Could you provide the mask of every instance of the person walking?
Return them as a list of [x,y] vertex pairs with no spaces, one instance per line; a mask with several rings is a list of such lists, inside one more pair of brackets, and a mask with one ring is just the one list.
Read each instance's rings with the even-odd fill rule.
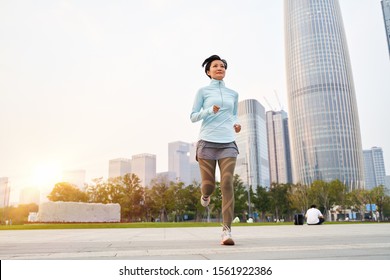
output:
[[314,204],[310,206],[310,209],[308,209],[305,215],[307,222],[308,225],[319,225],[323,223],[324,222],[324,218],[322,214],[316,207]]
[[234,199],[233,180],[236,161],[239,152],[235,140],[235,133],[241,132],[241,126],[238,121],[238,93],[226,87],[223,80],[226,74],[227,64],[226,60],[222,59],[217,55],[212,55],[203,62],[202,67],[205,67],[205,73],[211,80],[209,85],[199,89],[195,97],[190,118],[192,122],[202,121],[199,135],[199,139],[197,143],[196,158],[199,164],[202,181],[201,190],[201,205],[207,208],[210,202],[210,197],[213,193],[215,189],[215,180],[216,164],[218,163],[221,176],[221,180],[220,184],[222,196],[222,214],[223,224],[221,245],[235,245],[231,235],[231,226],[234,215]]

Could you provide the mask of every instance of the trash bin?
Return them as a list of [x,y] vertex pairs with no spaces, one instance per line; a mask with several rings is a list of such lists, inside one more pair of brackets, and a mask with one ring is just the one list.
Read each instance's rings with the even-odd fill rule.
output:
[[304,215],[302,214],[295,214],[294,217],[294,225],[303,225],[304,223]]

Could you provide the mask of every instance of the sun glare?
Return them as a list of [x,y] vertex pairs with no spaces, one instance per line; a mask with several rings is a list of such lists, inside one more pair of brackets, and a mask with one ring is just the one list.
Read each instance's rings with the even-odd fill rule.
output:
[[55,163],[47,163],[43,164],[40,164],[35,167],[33,173],[33,182],[34,186],[41,188],[55,187],[54,186],[54,185],[62,180],[62,173],[59,164]]

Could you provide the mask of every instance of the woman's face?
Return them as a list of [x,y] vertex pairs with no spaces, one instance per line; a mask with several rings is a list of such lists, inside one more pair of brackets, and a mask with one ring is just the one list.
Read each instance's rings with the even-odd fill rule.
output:
[[220,60],[215,60],[211,62],[210,69],[207,73],[212,79],[221,80],[225,77],[225,67],[224,63]]

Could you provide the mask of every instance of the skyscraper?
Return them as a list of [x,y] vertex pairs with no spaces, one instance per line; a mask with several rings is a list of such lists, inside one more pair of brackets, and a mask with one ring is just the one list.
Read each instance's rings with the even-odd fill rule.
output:
[[239,102],[238,107],[238,117],[242,127],[241,132],[237,134],[236,142],[239,150],[239,154],[237,158],[235,173],[239,175],[244,184],[248,186],[252,186],[254,189],[258,186],[266,187],[270,185],[269,174],[268,152],[265,108],[256,100],[250,99]]
[[386,186],[386,176],[385,167],[382,148],[378,147],[373,147],[369,150],[363,150],[364,159],[365,185],[366,189],[371,189],[381,185]]
[[132,173],[133,173],[138,176],[138,177],[141,181],[141,185],[145,187],[150,187],[152,180],[156,178],[156,156],[151,154],[144,153],[144,154],[133,155],[132,158]]
[[288,122],[287,113],[282,110],[280,111],[270,111],[266,112],[267,124],[268,149],[270,170],[270,177],[271,183],[292,183],[292,177],[291,158],[289,137]]
[[191,144],[179,141],[168,143],[168,172],[175,172],[176,176],[176,180],[185,183],[186,185],[190,184],[191,179],[190,178],[190,163],[189,159],[190,145]]
[[385,180],[385,191],[386,195],[390,195],[390,175],[386,175]]
[[197,142],[194,142],[190,144],[190,147],[189,158],[190,164],[191,184],[195,182],[197,183],[201,183],[201,177],[199,164],[196,159],[196,150]]
[[116,158],[118,159],[113,159],[109,161],[109,178],[122,177],[127,174],[130,173],[131,173],[131,159],[123,158]]
[[381,2],[383,14],[385,27],[386,35],[388,46],[389,58],[390,56],[390,0],[382,0]]
[[309,185],[315,180],[331,181],[337,179],[348,185],[350,189],[360,188],[364,187],[364,174],[362,148],[358,112],[350,61],[340,8],[337,0],[285,0],[284,4],[285,22],[285,35],[286,67],[289,113],[289,122],[293,167],[293,182]]
[[181,181],[186,185],[190,185],[195,181],[199,183],[201,182],[201,179],[199,165],[195,158],[196,156],[196,143],[188,143],[179,141],[168,143],[168,174],[175,174],[175,181]]
[[8,177],[0,177],[0,208],[8,207],[9,206],[10,192],[10,188],[8,182]]

